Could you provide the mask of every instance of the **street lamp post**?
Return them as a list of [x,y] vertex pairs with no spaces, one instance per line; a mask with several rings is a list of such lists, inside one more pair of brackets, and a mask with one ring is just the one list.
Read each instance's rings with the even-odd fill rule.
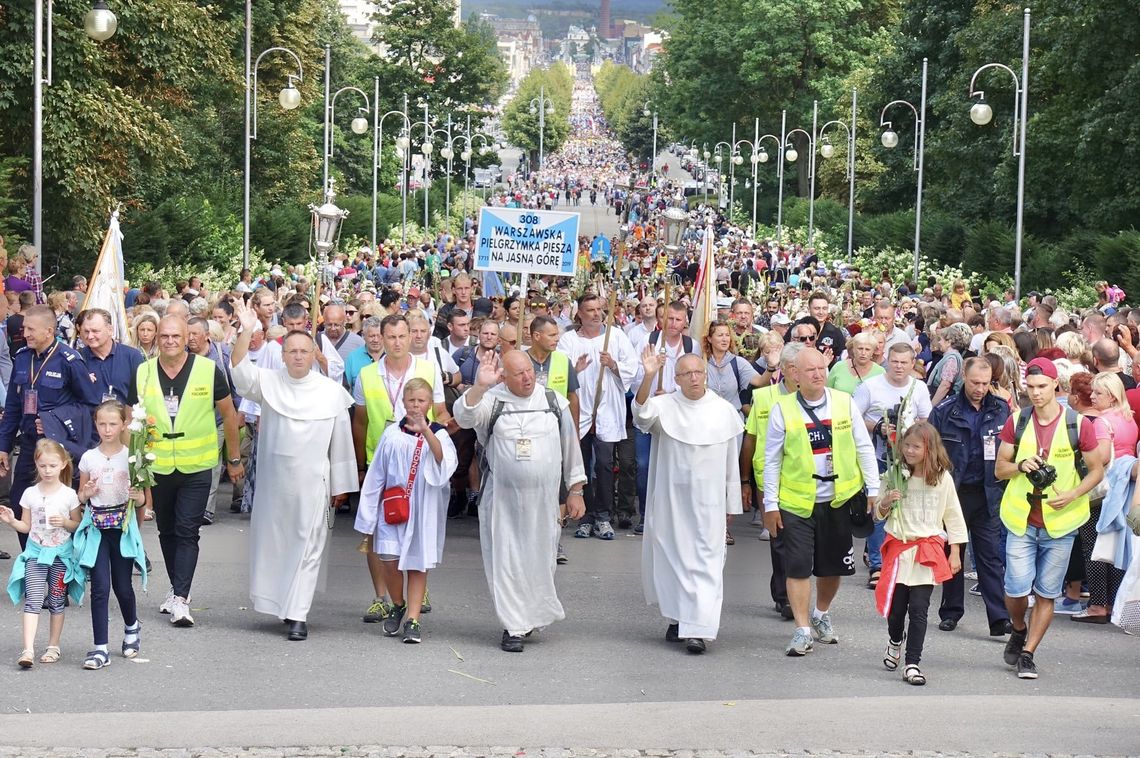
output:
[[[816,141],[814,136],[817,132],[818,108],[818,101],[813,101],[813,112],[812,133],[810,134],[803,129],[797,128],[787,132],[786,136],[788,141],[795,133],[801,134],[808,140],[809,158],[809,215],[808,246],[812,246],[814,235],[814,205],[815,183],[815,151]],[[788,162],[796,162],[799,152],[786,140],[785,145],[786,150],[785,157]]]
[[485,153],[495,144],[491,137],[482,133],[476,133],[472,134],[470,114],[468,113],[465,132],[456,138],[465,141],[464,147],[460,154],[460,158],[465,162],[464,175],[463,214],[464,220],[466,220],[469,183],[470,165],[473,152],[473,139],[483,139],[483,144],[480,149],[481,154]]
[[760,163],[767,163],[769,156],[763,145],[764,140],[771,140],[775,143],[777,154],[781,153],[783,142],[773,134],[767,134],[761,135],[759,131],[759,121],[757,117],[754,124],[754,140],[751,144],[753,149],[750,158],[752,170],[753,199],[752,208],[752,219],[751,238],[755,240],[757,221],[758,167]]
[[653,142],[652,143],[652,155],[649,172],[651,180],[655,176],[656,170],[657,145],[658,129],[658,116],[655,106],[651,111],[650,106],[652,101],[648,100],[644,102],[643,115],[647,117],[652,115]]
[[[42,271],[43,250],[42,244],[43,190],[43,88],[53,84],[53,23],[52,0],[34,0],[33,107],[33,142],[32,175],[33,197],[32,224],[32,243],[38,252],[35,263],[37,272]],[[88,37],[97,42],[105,41],[115,34],[117,27],[117,18],[103,0],[96,0],[84,19],[84,27]]]
[[[325,125],[326,137],[326,150],[324,158],[324,173],[326,177],[326,186],[329,172],[329,163],[334,154],[334,141],[332,131],[335,115],[335,104],[338,97],[342,94],[349,91],[357,93],[364,99],[365,107],[358,109],[358,115],[351,120],[351,130],[358,135],[366,134],[369,128],[367,120],[363,114],[367,114],[372,108],[367,94],[362,90],[354,86],[347,86],[341,88],[330,96],[326,90],[326,121]],[[326,78],[326,87],[328,83],[328,78]]]
[[730,150],[730,156],[732,147],[728,142],[720,141],[714,147],[714,160],[717,165],[718,175],[718,206],[724,202],[724,192],[725,184],[723,176],[723,171],[721,165],[723,161],[724,157],[720,149],[722,145]]
[[547,114],[554,115],[554,107],[552,101],[545,96],[544,85],[540,87],[540,96],[531,100],[529,106],[530,115],[539,115],[539,152],[538,169],[541,173],[544,163],[544,139],[545,117]]
[[817,130],[817,140],[821,141],[819,150],[820,156],[826,160],[831,158],[834,154],[834,147],[825,133],[829,127],[843,128],[847,141],[847,159],[845,170],[849,185],[847,244],[847,257],[849,261],[852,256],[853,234],[854,196],[855,168],[855,140],[857,91],[853,87],[851,118],[849,124],[839,120],[828,121]]
[[263,58],[270,53],[279,52],[284,53],[292,57],[297,66],[297,76],[288,75],[286,86],[279,93],[278,100],[283,109],[292,110],[300,106],[301,96],[294,83],[303,81],[303,68],[300,58],[290,49],[282,47],[271,47],[261,52],[255,61],[251,61],[251,0],[246,1],[246,65],[243,199],[243,268],[248,268],[250,257],[250,242],[251,214],[250,207],[251,157],[252,141],[257,139],[257,71]]
[[[377,246],[378,196],[378,186],[379,170],[382,165],[382,140],[384,120],[390,116],[398,116],[403,119],[404,127],[400,135],[395,139],[397,154],[401,162],[401,193],[404,203],[404,221],[402,229],[402,242],[406,245],[406,158],[411,124],[405,111],[396,110],[390,111],[382,115],[379,114],[379,77],[374,77],[374,96],[373,101],[376,106],[373,110],[373,171],[372,196],[371,244],[374,254]],[[404,95],[405,109],[407,96]]]
[[1014,82],[1016,97],[1013,119],[1013,154],[1019,159],[1018,171],[1015,250],[1015,270],[1014,277],[1015,299],[1020,297],[1022,243],[1024,206],[1025,162],[1029,65],[1030,23],[1030,9],[1026,8],[1023,13],[1023,53],[1021,78],[1009,67],[999,63],[987,63],[975,71],[970,81],[970,97],[978,96],[979,100],[971,107],[970,118],[977,125],[987,125],[992,119],[992,109],[985,101],[984,91],[975,89],[976,78],[988,68],[998,68],[1009,73]]
[[423,108],[424,142],[420,145],[420,150],[423,156],[423,178],[422,189],[424,196],[424,219],[423,230],[426,235],[429,225],[429,211],[428,180],[430,168],[430,157],[433,150],[433,145],[431,139],[433,132],[429,119],[428,105],[425,101]]
[[920,246],[924,161],[925,114],[927,90],[927,75],[928,59],[924,58],[922,67],[920,105],[917,109],[911,102],[904,100],[896,100],[889,103],[881,110],[880,126],[886,128],[881,137],[881,142],[888,150],[897,147],[899,140],[891,121],[885,120],[887,110],[896,105],[905,105],[911,109],[916,117],[913,156],[913,170],[917,172],[916,215],[914,243],[914,270],[915,282],[919,280]]
[[709,161],[711,154],[705,142],[702,147],[703,169],[704,191],[704,202],[707,203],[708,189]]

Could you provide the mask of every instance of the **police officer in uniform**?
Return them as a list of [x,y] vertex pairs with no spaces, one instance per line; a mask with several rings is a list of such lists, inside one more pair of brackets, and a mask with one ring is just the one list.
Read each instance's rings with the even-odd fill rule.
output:
[[[17,519],[22,516],[21,497],[25,489],[34,484],[36,474],[33,452],[39,439],[46,437],[61,442],[77,463],[82,454],[94,444],[93,410],[101,399],[95,380],[79,353],[56,339],[56,320],[54,312],[48,306],[33,306],[24,313],[23,333],[27,344],[14,355],[11,382],[8,389],[3,420],[0,424],[0,477],[9,471],[11,452],[18,442],[21,452],[16,461],[10,495],[11,507]],[[27,535],[19,534],[21,548],[26,545]]]
[[[168,315],[160,321],[158,331],[158,356],[139,366],[128,399],[133,404],[141,401],[150,417],[154,418],[158,437],[153,450],[156,457],[153,466],[156,482],[152,491],[160,544],[171,588],[159,611],[171,614],[171,624],[190,628],[195,623],[189,611],[190,590],[199,554],[199,532],[211,487],[212,470],[219,460],[219,448],[214,411],[221,414],[226,450],[239,451],[238,420],[227,379],[220,366],[208,358],[187,352],[188,324],[182,317]],[[231,481],[238,481],[245,475],[240,456],[224,461]]]

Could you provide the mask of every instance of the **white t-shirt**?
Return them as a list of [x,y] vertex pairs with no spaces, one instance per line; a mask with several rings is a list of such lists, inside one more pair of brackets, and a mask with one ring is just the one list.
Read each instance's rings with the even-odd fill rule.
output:
[[128,501],[130,485],[128,459],[128,448],[124,445],[117,453],[108,457],[97,448],[89,450],[81,457],[78,467],[80,472],[87,475],[89,480],[94,481],[99,485],[98,490],[90,499],[91,504],[99,507],[122,505]]
[[[884,373],[867,380],[858,386],[853,396],[855,404],[865,420],[876,423],[886,415],[887,411],[896,408],[914,385],[904,417],[899,419],[898,430],[900,434],[917,420],[927,419],[931,413],[932,407],[929,390],[925,383],[912,378],[911,383],[898,388],[888,381]],[[874,438],[876,455],[882,457],[885,452],[885,441],[880,435]]]
[[57,547],[64,544],[71,537],[71,533],[63,527],[53,527],[48,525],[48,517],[53,516],[68,516],[79,504],[77,493],[69,487],[63,486],[49,494],[45,494],[38,484],[25,490],[20,499],[20,507],[31,510],[31,529],[28,537],[45,548]]

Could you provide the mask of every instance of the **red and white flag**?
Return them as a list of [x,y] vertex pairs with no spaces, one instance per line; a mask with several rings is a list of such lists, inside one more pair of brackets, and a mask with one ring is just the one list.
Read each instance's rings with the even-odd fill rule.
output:
[[697,345],[702,344],[709,328],[716,319],[716,301],[717,297],[715,267],[715,258],[713,241],[714,233],[709,225],[704,232],[700,265],[696,281],[693,311],[689,329],[690,336]]

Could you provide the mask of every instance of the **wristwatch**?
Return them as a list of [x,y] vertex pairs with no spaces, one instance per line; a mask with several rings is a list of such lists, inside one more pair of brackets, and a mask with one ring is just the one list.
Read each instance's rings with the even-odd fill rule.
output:
[[227,459],[226,463],[228,464],[226,465],[237,465],[241,463],[241,458],[235,458],[231,459]]

